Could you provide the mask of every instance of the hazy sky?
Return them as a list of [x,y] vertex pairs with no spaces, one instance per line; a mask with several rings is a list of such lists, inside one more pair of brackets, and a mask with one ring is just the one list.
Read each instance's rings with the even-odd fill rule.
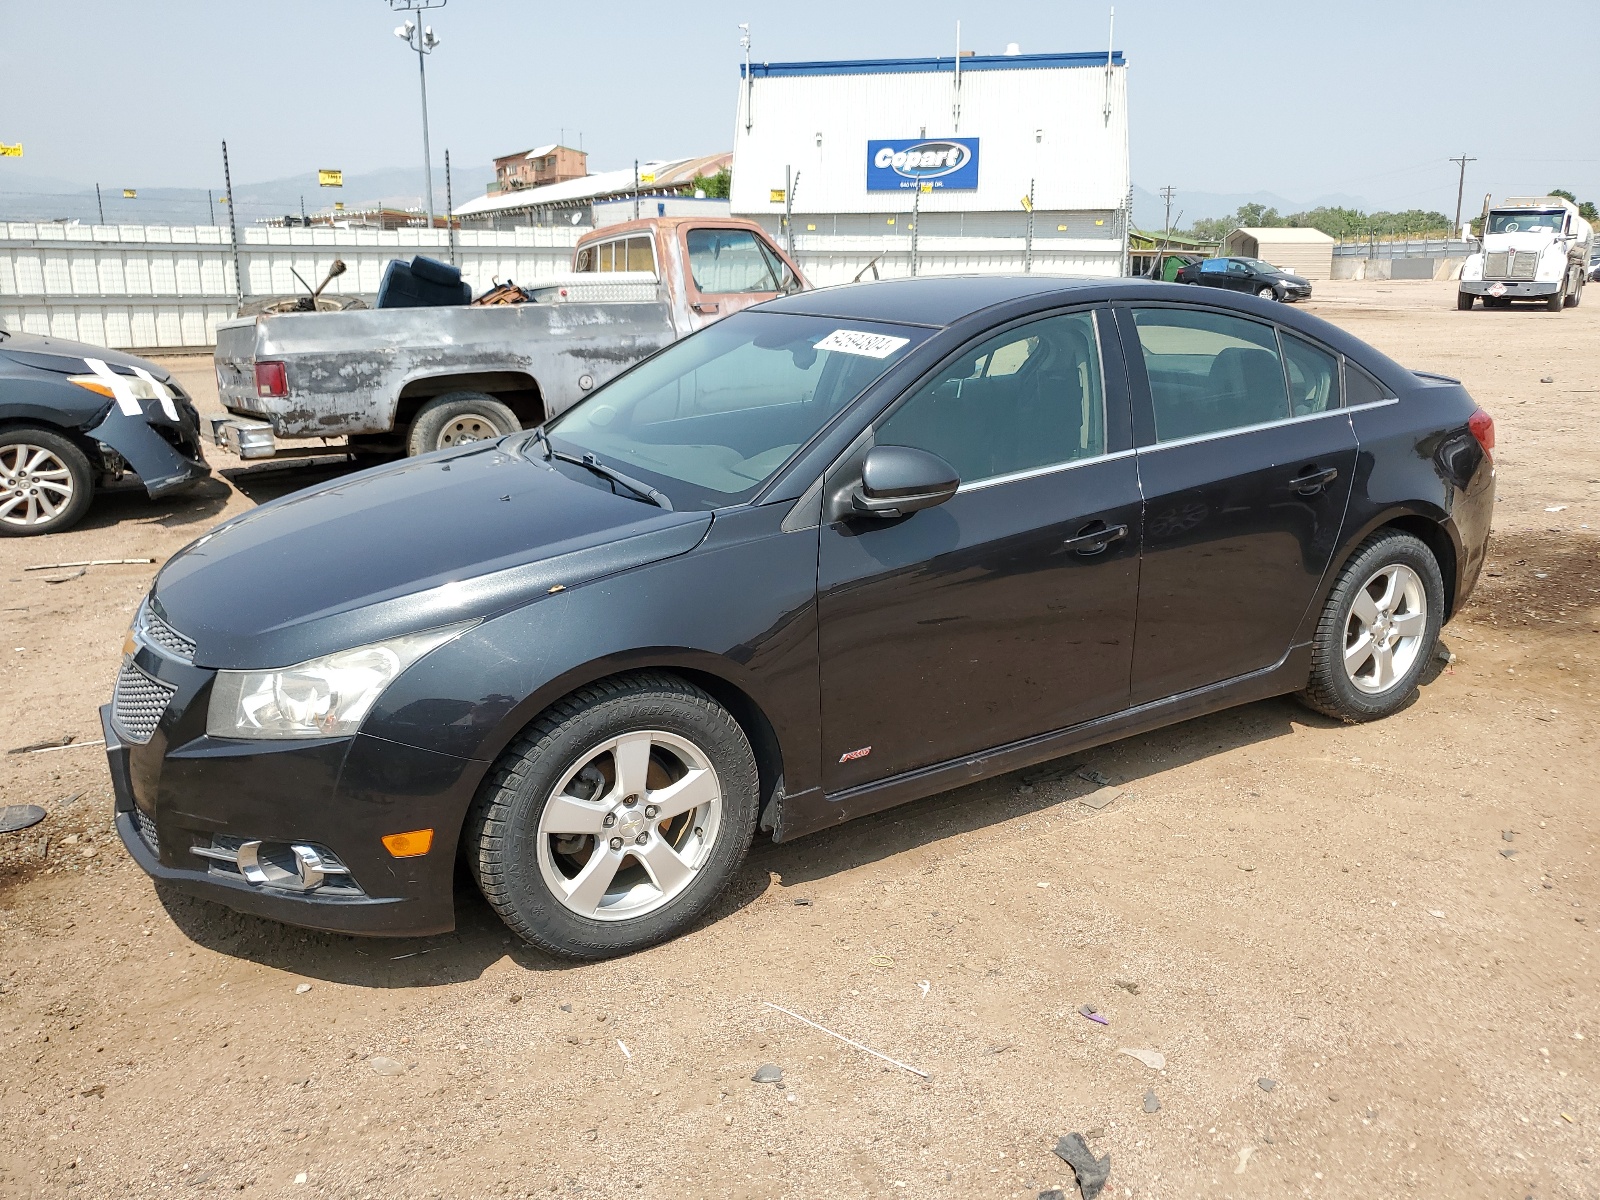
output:
[[[1216,192],[1270,191],[1298,200],[1347,192],[1384,207],[1453,208],[1456,177],[1448,156],[1470,153],[1467,196],[1535,192],[1563,184],[1586,198],[1600,197],[1600,144],[1591,132],[1600,108],[1600,2],[1487,3],[1476,0],[1118,0],[1115,41],[1130,60],[1131,148],[1135,183]],[[24,142],[25,159],[0,158],[0,190],[7,190],[6,172],[118,187],[220,186],[219,140],[228,138],[239,183],[339,167],[352,172],[420,163],[416,58],[391,32],[400,19],[385,0],[0,0],[0,142]],[[1097,49],[1106,44],[1108,5],[1081,1],[972,3],[963,0],[643,3],[453,0],[425,17],[444,41],[428,63],[435,167],[447,145],[460,166],[582,131],[592,170],[731,147],[741,20],[751,22],[758,61],[950,54],[960,18],[964,45],[987,54],[1017,40],[1026,52]]]

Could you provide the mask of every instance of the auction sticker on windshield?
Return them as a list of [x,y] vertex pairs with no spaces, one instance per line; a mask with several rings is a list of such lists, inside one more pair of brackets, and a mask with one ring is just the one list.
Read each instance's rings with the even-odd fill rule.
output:
[[908,338],[851,330],[836,330],[814,344],[817,350],[833,351],[881,359],[886,357],[908,344]]

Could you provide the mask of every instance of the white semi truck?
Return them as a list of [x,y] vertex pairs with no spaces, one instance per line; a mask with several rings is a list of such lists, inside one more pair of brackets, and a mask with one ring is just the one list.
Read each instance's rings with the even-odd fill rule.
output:
[[1538,300],[1553,312],[1579,304],[1593,242],[1593,230],[1571,202],[1557,196],[1510,198],[1497,205],[1486,204],[1479,246],[1463,264],[1458,293],[1458,309],[1469,310],[1480,296],[1486,307],[1506,307],[1514,300]]

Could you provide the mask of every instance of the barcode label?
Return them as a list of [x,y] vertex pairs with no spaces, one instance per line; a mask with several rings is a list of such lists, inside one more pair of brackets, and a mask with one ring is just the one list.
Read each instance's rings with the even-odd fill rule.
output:
[[897,351],[909,342],[908,338],[851,330],[840,329],[831,333],[816,343],[816,349],[832,351],[881,359]]

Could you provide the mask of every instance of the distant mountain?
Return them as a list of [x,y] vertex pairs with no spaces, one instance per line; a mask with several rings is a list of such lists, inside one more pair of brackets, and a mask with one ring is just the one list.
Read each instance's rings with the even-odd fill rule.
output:
[[[224,190],[219,181],[209,197],[205,188],[137,187],[137,198],[124,199],[122,182],[113,188],[103,182],[98,206],[93,185],[5,170],[0,176],[0,219],[23,221],[78,220],[89,224],[102,220],[114,224],[226,224],[227,209],[219,200]],[[249,225],[263,218],[299,213],[302,201],[310,214],[342,201],[350,211],[382,204],[399,208],[421,207],[420,166],[346,174],[344,188],[319,188],[315,174],[236,185],[240,222]],[[492,166],[453,167],[454,202],[481,195],[493,174]],[[443,213],[447,202],[443,163],[433,169],[436,211]]]
[[[1175,225],[1187,226],[1197,219],[1228,217],[1246,203],[1262,203],[1285,215],[1318,207],[1345,207],[1366,210],[1371,206],[1365,198],[1344,194],[1329,194],[1302,201],[1289,199],[1272,192],[1226,194],[1179,189],[1175,192],[1172,209],[1172,218]],[[1165,203],[1159,192],[1149,192],[1135,184],[1133,208],[1134,226],[1146,230],[1161,230],[1165,225]]]

